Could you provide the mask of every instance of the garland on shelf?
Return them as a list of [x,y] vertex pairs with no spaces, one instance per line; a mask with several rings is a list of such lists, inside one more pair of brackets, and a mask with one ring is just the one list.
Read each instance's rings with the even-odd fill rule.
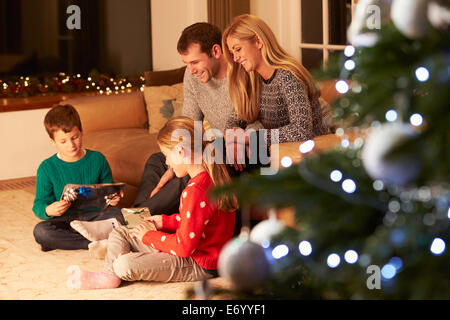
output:
[[100,94],[123,93],[139,90],[143,91],[145,80],[143,76],[134,77],[121,76],[113,77],[93,71],[85,78],[80,74],[69,75],[63,72],[54,75],[40,76],[16,76],[5,79],[0,79],[0,98],[25,98],[37,95],[59,93],[70,93],[95,92]]

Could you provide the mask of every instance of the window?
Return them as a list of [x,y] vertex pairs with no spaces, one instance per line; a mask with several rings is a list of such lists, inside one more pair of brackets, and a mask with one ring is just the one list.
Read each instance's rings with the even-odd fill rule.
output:
[[300,61],[309,69],[319,68],[321,64],[325,65],[330,55],[337,51],[344,50],[347,42],[346,35],[346,31],[350,24],[352,16],[357,0],[317,0],[313,1],[307,0],[300,0],[301,4],[300,7],[301,13],[300,13],[302,29],[300,35]]

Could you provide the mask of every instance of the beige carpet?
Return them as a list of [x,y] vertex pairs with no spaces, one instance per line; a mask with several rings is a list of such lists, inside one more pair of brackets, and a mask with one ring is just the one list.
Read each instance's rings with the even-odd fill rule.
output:
[[[139,300],[144,299],[175,300],[186,299],[188,290],[193,288],[194,283],[169,283],[139,282],[127,283],[116,289],[84,291],[72,291],[67,288],[65,283],[67,278],[65,271],[69,265],[78,264],[83,268],[92,271],[100,271],[103,266],[103,261],[92,257],[87,250],[78,250],[70,251],[56,250],[48,252],[42,252],[33,237],[33,228],[40,220],[34,216],[31,209],[34,197],[34,188],[27,186],[17,190],[11,189],[0,189],[0,299],[14,300],[19,299],[48,299],[67,300],[71,299],[84,300],[124,300]],[[210,285],[214,288],[227,288],[228,284],[222,278],[217,278],[210,281]]]

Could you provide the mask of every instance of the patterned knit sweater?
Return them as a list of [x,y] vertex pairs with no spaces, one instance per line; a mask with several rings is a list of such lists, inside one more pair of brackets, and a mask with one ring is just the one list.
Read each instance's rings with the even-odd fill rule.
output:
[[[321,108],[318,99],[310,100],[307,93],[307,88],[304,84],[299,82],[291,72],[283,69],[276,69],[273,75],[270,79],[262,81],[261,86],[260,112],[259,119],[265,129],[279,129],[279,142],[305,141],[319,135],[327,134],[329,131],[325,124],[324,126]],[[268,141],[270,145],[270,130],[268,130]]]
[[219,253],[223,247],[232,237],[234,231],[235,219],[235,212],[225,212],[218,209],[217,204],[211,201],[208,196],[208,191],[213,185],[212,181],[208,173],[204,171],[191,178],[187,186],[182,193],[180,200],[179,213],[170,215],[162,215],[162,231],[148,231],[142,239],[144,243],[164,252],[182,257],[187,257],[192,256],[196,263],[203,268],[211,270],[216,270]]
[[[109,183],[113,183],[112,175],[110,167],[105,157],[99,152],[86,149],[86,154],[80,160],[73,162],[66,162],[58,158],[56,154],[42,162],[37,170],[36,189],[36,194],[33,206],[33,211],[38,218],[45,220],[51,219],[52,217],[47,216],[45,212],[46,207],[55,201],[59,201],[66,184],[86,184]],[[70,213],[69,209],[65,214]]]

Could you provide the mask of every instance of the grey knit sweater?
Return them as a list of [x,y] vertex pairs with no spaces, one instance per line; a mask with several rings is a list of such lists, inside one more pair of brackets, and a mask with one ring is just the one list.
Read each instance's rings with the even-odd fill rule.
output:
[[240,126],[236,120],[235,113],[228,91],[227,78],[218,79],[212,78],[206,83],[201,83],[196,76],[190,74],[188,68],[186,68],[183,87],[184,100],[182,114],[194,120],[202,120],[206,118],[210,124],[211,128],[218,129],[224,134],[226,129],[235,126]]
[[283,69],[276,69],[273,75],[269,80],[262,80],[259,119],[264,128],[269,129],[279,129],[279,142],[305,141],[316,136],[329,133],[329,129],[324,125],[321,108],[318,99],[312,100],[308,99],[307,89],[304,84],[299,82],[291,72]]

